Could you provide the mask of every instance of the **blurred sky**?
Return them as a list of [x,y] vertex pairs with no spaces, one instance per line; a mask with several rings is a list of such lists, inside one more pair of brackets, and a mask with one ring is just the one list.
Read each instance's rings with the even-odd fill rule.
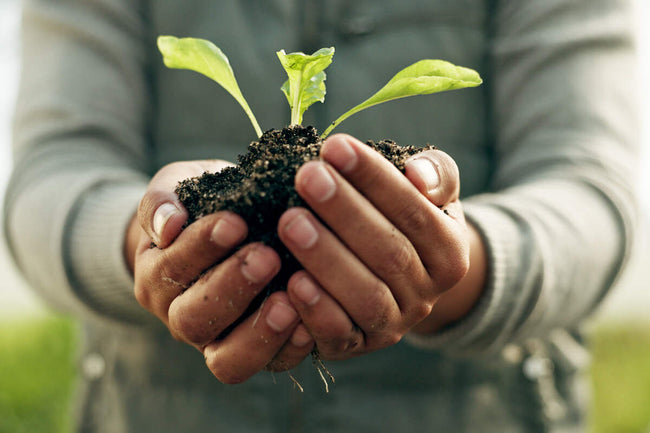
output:
[[[18,58],[19,0],[0,0],[0,198],[2,198],[11,166],[10,139],[10,127],[11,115],[16,94],[19,73]],[[650,317],[650,248],[650,231],[646,228],[642,233],[638,248],[638,252],[616,290],[608,300],[601,312],[601,316],[617,320],[633,317]],[[641,74],[639,94],[644,107],[643,114],[643,135],[644,143],[641,161],[643,168],[639,187],[644,211],[644,220],[648,227],[650,222],[650,83],[644,77],[650,77],[650,29],[646,29],[650,21],[650,2],[646,0],[637,0],[639,10],[637,27],[640,34],[641,52]],[[40,301],[29,291],[10,263],[4,243],[0,241],[0,320],[19,315],[42,313]]]

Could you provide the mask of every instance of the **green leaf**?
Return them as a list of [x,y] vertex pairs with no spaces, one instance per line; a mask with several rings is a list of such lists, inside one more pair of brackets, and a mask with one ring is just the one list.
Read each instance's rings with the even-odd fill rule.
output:
[[[316,102],[324,102],[326,91],[326,87],[324,82],[326,78],[325,72],[321,71],[309,80],[309,84],[302,93],[300,105],[302,108],[302,113],[299,113],[300,115],[298,123],[302,123],[302,115],[307,108]],[[291,108],[295,107],[291,96],[290,85],[290,81],[288,80],[282,85],[281,89],[285,95]]]
[[446,61],[429,59],[416,62],[397,73],[384,87],[365,101],[349,110],[334,121],[322,134],[320,138],[324,138],[345,119],[358,112],[375,105],[392,100],[410,96],[430,94],[444,91],[477,86],[481,84],[482,80],[477,72],[471,69],[454,65]]
[[202,74],[215,81],[231,94],[244,110],[253,125],[258,137],[262,135],[262,131],[255,117],[242,94],[236,80],[228,59],[222,51],[210,41],[194,38],[177,38],[173,36],[159,36],[157,41],[159,49],[163,56],[164,63],[167,67],[177,69],[188,69]]
[[284,50],[277,52],[278,57],[289,78],[281,88],[287,99],[291,108],[291,124],[301,124],[303,115],[307,108],[317,101],[323,102],[326,92],[325,82],[326,76],[324,71],[331,63],[335,50],[333,46],[328,48],[322,48],[310,55],[299,52],[286,54]]

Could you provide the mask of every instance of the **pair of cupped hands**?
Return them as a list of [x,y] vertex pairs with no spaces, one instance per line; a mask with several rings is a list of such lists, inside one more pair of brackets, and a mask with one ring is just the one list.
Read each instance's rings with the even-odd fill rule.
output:
[[407,160],[405,175],[375,151],[351,136],[337,133],[323,143],[320,159],[303,164],[295,179],[295,189],[311,208],[289,208],[280,218],[277,228],[279,237],[304,268],[290,277],[286,290],[270,294],[259,308],[223,338],[216,338],[239,317],[282,267],[278,253],[261,243],[241,244],[247,236],[247,225],[239,215],[224,211],[202,217],[183,229],[188,214],[173,191],[178,181],[208,171],[217,172],[230,163],[214,160],[173,163],[162,168],[151,181],[126,236],[126,256],[135,278],[134,294],[138,302],[167,326],[173,337],[200,350],[211,373],[224,383],[241,383],[261,370],[282,371],[295,367],[316,347],[322,360],[341,360],[394,345],[408,332],[428,333],[443,325],[449,315],[434,305],[441,295],[459,283],[468,270],[470,236],[459,198],[459,170],[451,157],[439,150],[424,151]]

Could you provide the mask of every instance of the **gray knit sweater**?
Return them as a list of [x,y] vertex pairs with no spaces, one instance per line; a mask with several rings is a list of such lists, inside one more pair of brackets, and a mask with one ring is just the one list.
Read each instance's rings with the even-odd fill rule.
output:
[[[84,432],[297,431],[418,431],[535,431],[580,429],[582,412],[578,382],[584,358],[578,334],[580,324],[605,296],[626,260],[634,234],[636,207],[633,188],[637,169],[637,116],[635,100],[635,52],[631,0],[402,0],[268,0],[262,1],[24,0],[23,72],[14,130],[15,167],[5,199],[5,229],[14,260],[36,290],[57,307],[80,318],[85,330],[79,429]],[[336,45],[336,60],[329,70],[327,102],[308,113],[304,122],[321,129],[338,114],[367,97],[399,69],[421,58],[440,58],[479,70],[486,83],[479,88],[393,102],[361,113],[341,127],[361,139],[392,138],[403,144],[435,144],[453,156],[460,167],[463,202],[467,217],[485,239],[489,258],[488,284],[477,306],[461,321],[427,338],[408,336],[405,342],[371,355],[329,365],[338,382],[327,396],[307,362],[294,372],[306,389],[304,395],[294,390],[286,376],[261,373],[243,385],[225,387],[212,378],[199,353],[175,341],[134,299],[132,278],[123,260],[123,235],[150,177],[163,165],[172,161],[215,157],[233,160],[255,136],[243,113],[227,93],[199,75],[165,69],[154,45],[157,34],[203,37],[215,41],[230,57],[241,88],[265,130],[288,123],[286,100],[277,87],[285,80],[274,51],[311,51],[322,46]]]

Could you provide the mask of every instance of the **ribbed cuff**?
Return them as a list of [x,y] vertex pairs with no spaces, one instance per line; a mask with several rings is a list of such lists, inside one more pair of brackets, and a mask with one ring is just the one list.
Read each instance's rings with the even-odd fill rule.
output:
[[481,296],[472,310],[461,320],[429,335],[425,335],[410,333],[405,336],[406,341],[418,347],[439,350],[460,355],[467,355],[490,352],[499,348],[499,341],[505,330],[508,315],[514,304],[513,287],[519,277],[517,271],[517,262],[521,256],[521,226],[501,209],[482,203],[480,197],[463,203],[466,218],[478,231],[484,242],[487,254],[488,268],[485,287]]
[[124,242],[126,230],[137,209],[138,204],[145,191],[146,183],[134,181],[130,183],[107,182],[98,184],[85,194],[78,203],[75,216],[71,221],[70,236],[66,245],[69,256],[68,267],[72,285],[81,299],[93,310],[103,316],[133,323],[144,323],[151,320],[151,315],[137,303],[133,291],[134,281],[124,258]]

